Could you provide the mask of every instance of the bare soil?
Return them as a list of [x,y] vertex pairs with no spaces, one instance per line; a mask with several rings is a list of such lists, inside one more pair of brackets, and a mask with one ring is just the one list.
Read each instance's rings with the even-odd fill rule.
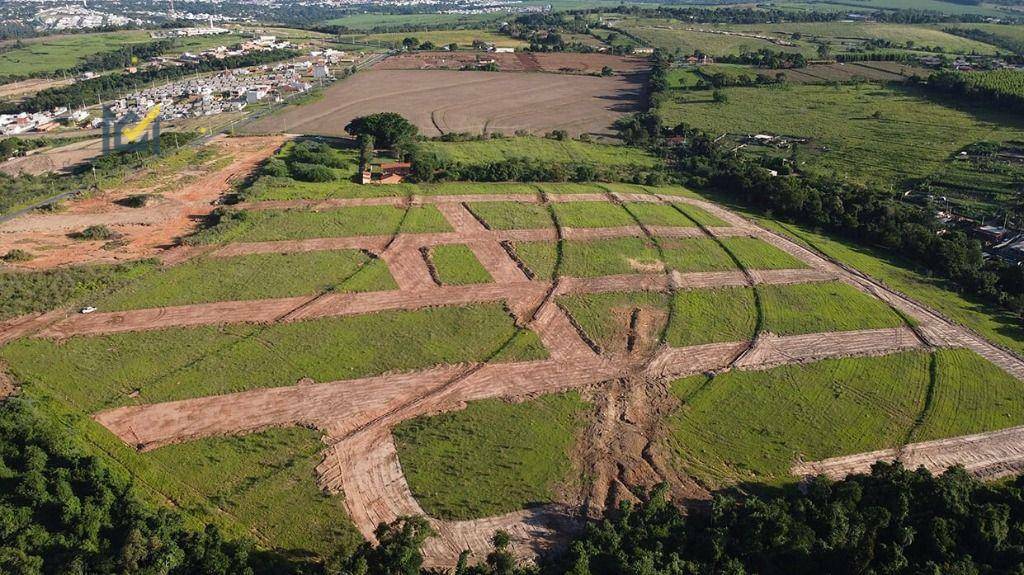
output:
[[269,116],[246,127],[247,133],[302,133],[329,136],[346,136],[344,126],[355,117],[386,111],[400,113],[418,126],[426,136],[437,136],[451,132],[468,132],[475,133],[500,131],[509,134],[521,130],[538,135],[560,128],[574,135],[588,133],[600,136],[611,136],[610,126],[622,115],[637,111],[642,85],[636,76],[601,77],[568,75],[517,74],[469,71],[464,72],[437,70],[371,70],[357,74],[328,88],[320,100],[303,106],[287,108],[281,113]]
[[572,74],[599,74],[605,66],[611,68],[615,74],[630,74],[640,72],[650,67],[650,60],[643,58],[617,56],[612,54],[563,52],[555,53],[531,53],[527,52],[507,53],[492,53],[435,51],[405,53],[388,58],[373,67],[377,70],[458,70],[494,61],[502,72],[542,72]]

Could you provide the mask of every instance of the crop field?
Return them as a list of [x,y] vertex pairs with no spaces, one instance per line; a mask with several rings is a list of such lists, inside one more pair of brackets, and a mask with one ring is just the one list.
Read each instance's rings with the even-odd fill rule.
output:
[[389,235],[399,231],[407,233],[451,231],[450,227],[435,206],[423,206],[406,209],[392,206],[355,206],[320,212],[292,210],[271,210],[239,213],[211,230],[203,239],[211,242],[272,241],[326,237],[340,237],[370,235]]
[[343,128],[353,118],[387,110],[401,114],[418,126],[424,135],[437,136],[451,132],[500,132],[512,134],[518,131],[541,135],[561,128],[572,134],[610,135],[612,123],[623,115],[638,110],[638,99],[642,86],[629,76],[598,77],[573,75],[517,74],[475,71],[416,70],[368,70],[324,89],[323,98],[305,105],[288,107],[279,113],[262,118],[244,129],[249,133],[294,132],[328,136],[345,136]]
[[518,330],[504,308],[494,304],[377,313],[272,325],[264,327],[245,325],[167,329],[135,333],[75,337],[61,343],[42,339],[20,340],[0,349],[0,354],[14,375],[28,387],[61,396],[77,408],[89,413],[117,406],[182,399],[294,384],[305,377],[321,383],[367,376],[394,370],[413,370],[438,364],[485,360],[501,349],[498,359],[517,360],[541,358],[546,355],[534,332]]
[[257,254],[225,258],[195,260],[156,271],[105,298],[97,299],[93,305],[104,310],[116,310],[171,306],[221,301],[258,299],[315,294],[330,291],[383,291],[397,287],[384,263],[356,249],[288,254]]
[[[790,480],[789,469],[795,463],[898,446],[908,442],[1000,429],[1024,423],[1020,400],[1020,383],[972,352],[964,350],[940,350],[931,354],[915,351],[874,358],[846,358],[756,372],[734,371],[709,379],[701,375],[680,380],[671,387],[682,403],[670,422],[669,442],[682,468],[716,487],[743,482],[783,483]],[[929,363],[936,362],[936,381],[929,383]],[[934,385],[934,397],[928,402],[928,386]]]
[[463,244],[440,245],[431,248],[429,252],[432,264],[435,270],[437,280],[443,285],[463,285],[487,283],[493,281],[490,275],[477,259],[470,248]]
[[488,517],[554,501],[556,485],[565,479],[570,469],[569,452],[583,426],[588,407],[575,392],[547,396],[517,404],[496,400],[487,400],[471,403],[463,411],[409,420],[397,427],[394,431],[399,457],[413,493],[425,511],[432,516],[447,519],[470,519]]
[[[870,85],[833,87],[803,85],[781,87],[725,88],[728,103],[713,103],[704,95],[679,91],[662,109],[668,125],[683,122],[715,134],[726,133],[744,135],[763,133],[809,138],[809,144],[797,146],[802,170],[832,175],[860,183],[885,187],[907,185],[916,179],[958,167],[954,158],[965,146],[982,141],[1001,142],[1024,139],[1024,123],[1008,114],[967,106],[947,106],[929,100],[909,89],[886,88]],[[979,194],[975,201],[991,203],[1001,200],[1001,196]],[[749,114],[752,105],[763,113]]]

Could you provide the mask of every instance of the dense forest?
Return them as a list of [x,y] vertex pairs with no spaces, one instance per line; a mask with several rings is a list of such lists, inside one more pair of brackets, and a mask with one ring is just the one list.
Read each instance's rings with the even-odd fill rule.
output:
[[1024,71],[1005,69],[1000,70],[977,72],[964,72],[949,70],[944,70],[931,74],[926,85],[929,89],[968,103],[983,103],[994,108],[1002,110],[1024,111]]

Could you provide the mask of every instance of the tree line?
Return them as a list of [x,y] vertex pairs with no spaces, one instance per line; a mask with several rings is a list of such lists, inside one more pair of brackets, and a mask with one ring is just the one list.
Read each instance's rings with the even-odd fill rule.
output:
[[997,110],[1004,111],[1024,112],[1024,71],[1004,69],[999,70],[976,72],[964,72],[952,70],[941,70],[930,75],[925,85],[931,92],[937,92],[969,104],[982,103]]

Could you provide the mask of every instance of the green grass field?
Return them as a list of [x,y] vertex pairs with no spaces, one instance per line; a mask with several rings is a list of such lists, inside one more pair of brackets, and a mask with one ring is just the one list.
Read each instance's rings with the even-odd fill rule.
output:
[[[327,21],[326,24],[343,26],[354,31],[368,31],[376,29],[398,28],[409,25],[416,26],[426,26],[435,25],[475,27],[484,22],[492,21],[496,22],[503,16],[492,14],[478,14],[466,15],[429,13],[395,14],[364,13],[362,14],[353,14]],[[347,38],[349,34],[342,34],[342,38]]]
[[[19,340],[0,349],[0,355],[18,381],[57,395],[86,414],[121,405],[166,401],[243,391],[250,389],[292,385],[305,376],[324,382],[467,361],[545,358],[546,352],[533,332],[518,330],[509,314],[497,303],[458,307],[441,307],[412,311],[397,311],[260,326],[241,325],[180,328],[86,337],[74,337],[60,343],[42,339]],[[138,390],[137,400],[128,396]]]
[[814,47],[802,42],[795,42],[796,46],[782,45],[772,41],[753,37],[723,34],[708,30],[717,29],[714,25],[692,24],[678,21],[646,18],[634,19],[623,20],[617,27],[643,40],[647,45],[671,51],[679,50],[685,56],[699,50],[714,56],[728,56],[765,49],[776,51],[804,53],[806,57],[814,54]]
[[344,510],[342,497],[325,493],[316,485],[315,468],[322,460],[324,447],[318,431],[300,428],[269,430],[239,437],[209,438],[166,447],[134,456],[144,460],[153,473],[159,473],[161,482],[182,482],[195,492],[185,512],[198,517],[228,516],[231,522],[245,527],[258,542],[269,547],[328,556],[339,547],[352,548],[362,539]]
[[809,461],[902,445],[911,436],[911,442],[999,429],[1024,423],[1024,407],[1021,400],[1021,383],[970,351],[960,349],[935,351],[937,374],[931,406],[927,406],[930,354],[918,350],[874,358],[851,358],[827,360],[807,365],[792,365],[759,372],[732,371],[709,380],[705,375],[678,380],[671,388],[682,404],[670,421],[668,445],[675,453],[678,466],[714,488],[744,482],[783,483],[793,481],[788,469],[799,460]]
[[315,294],[328,291],[377,291],[397,288],[385,263],[356,250],[338,250],[287,254],[260,254],[226,258],[211,258],[195,260],[156,271],[105,298],[98,299],[92,304],[103,310],[117,310],[236,300],[260,299]]
[[758,287],[764,311],[764,330],[779,335],[792,335],[831,331],[843,331],[897,327],[903,324],[902,318],[882,301],[840,281],[789,285],[763,285]]
[[549,210],[542,205],[513,202],[479,202],[466,204],[474,216],[483,221],[488,228],[496,230],[529,229],[549,228],[555,226]]
[[[885,188],[908,186],[919,178],[952,169],[957,163],[952,159],[964,146],[981,141],[1024,140],[1024,122],[1010,114],[964,105],[950,107],[928,99],[909,89],[880,87],[875,85],[845,86],[787,85],[779,87],[726,88],[727,103],[713,103],[705,94],[677,92],[661,110],[668,125],[683,122],[711,133],[749,134],[764,133],[810,138],[807,145],[798,145],[797,159],[800,169]],[[972,192],[970,188],[960,192],[973,200],[993,205],[1011,198],[1005,193]],[[762,110],[757,114],[748,113],[752,109]]]
[[494,400],[472,402],[462,411],[414,419],[402,423],[395,428],[394,434],[402,467],[414,496],[429,515],[445,519],[471,519],[497,515],[553,501],[556,485],[566,480],[570,469],[569,452],[577,435],[581,431],[588,406],[575,392],[547,396],[517,404]]
[[638,225],[635,219],[619,205],[608,202],[570,202],[570,203],[553,204],[553,211],[560,225],[565,228],[595,228],[633,226]]
[[239,212],[236,219],[205,230],[196,236],[200,243],[231,242],[247,242],[293,240],[327,237],[341,237],[371,235],[389,235],[397,232],[410,233],[444,232],[452,229],[436,207],[427,205],[407,209],[390,206],[357,206],[319,212],[299,210],[272,210]]
[[909,49],[938,48],[948,54],[994,54],[998,49],[992,45],[961,37],[936,29],[934,25],[921,25],[873,22],[803,22],[797,23],[752,24],[748,25],[726,25],[723,29],[764,34],[782,38],[791,38],[793,34],[801,34],[803,41],[811,39],[828,42],[834,53],[861,46],[865,40],[884,40]]
[[677,293],[674,298],[672,319],[666,333],[666,340],[671,346],[680,347],[710,343],[748,340],[754,336],[757,322],[756,306],[753,291],[748,288],[722,288],[718,289],[685,290]]
[[485,268],[480,263],[470,248],[464,244],[437,245],[430,249],[430,257],[438,278],[442,285],[465,285],[487,283],[491,282],[492,278]]
[[25,41],[25,46],[0,53],[0,77],[43,74],[73,67],[80,63],[88,56],[114,50],[123,45],[152,41],[147,31],[128,31],[64,35]]
[[476,195],[499,194],[532,195],[538,195],[538,185],[532,184],[505,182],[497,183],[475,182],[445,182],[447,183],[427,184],[420,185],[414,188],[414,194],[429,196],[452,195]]
[[629,214],[643,225],[650,226],[691,227],[695,226],[695,222],[681,211],[670,205],[644,202],[630,202],[622,205]]
[[783,251],[757,238],[743,237],[723,237],[720,241],[724,248],[730,252],[745,269],[765,270],[782,269],[800,269],[808,267],[803,262]]
[[459,142],[425,142],[424,146],[463,164],[472,165],[506,160],[512,158],[527,158],[549,162],[577,162],[605,166],[637,166],[652,167],[656,165],[657,159],[638,149],[622,146],[582,142],[575,140],[559,140],[536,137],[511,137],[502,139]]

